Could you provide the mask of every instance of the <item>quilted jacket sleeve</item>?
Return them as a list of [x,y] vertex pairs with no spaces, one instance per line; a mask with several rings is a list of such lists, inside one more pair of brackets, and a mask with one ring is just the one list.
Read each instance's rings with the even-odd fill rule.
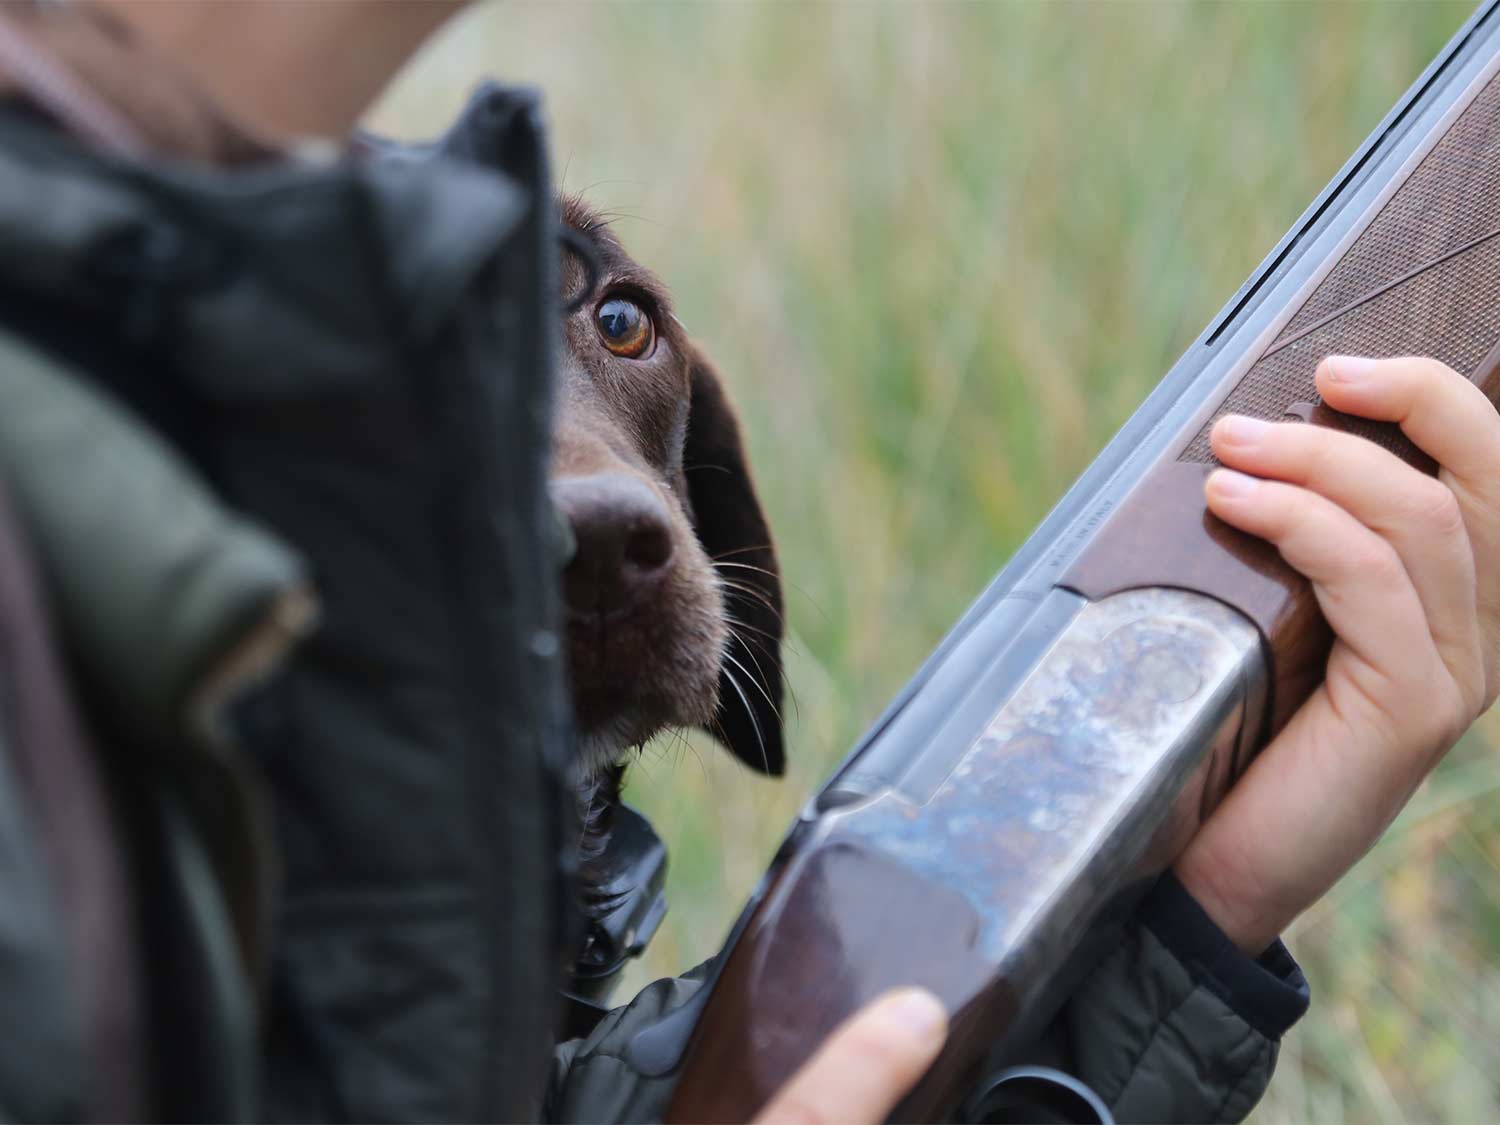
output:
[[1149,894],[1108,954],[1096,965],[1022,1061],[1053,1066],[1079,1076],[1099,1094],[1119,1121],[1241,1121],[1261,1098],[1272,1076],[1282,1035],[1308,1006],[1308,988],[1302,973],[1279,940],[1256,960],[1243,955],[1219,930],[1175,879],[1167,874]]

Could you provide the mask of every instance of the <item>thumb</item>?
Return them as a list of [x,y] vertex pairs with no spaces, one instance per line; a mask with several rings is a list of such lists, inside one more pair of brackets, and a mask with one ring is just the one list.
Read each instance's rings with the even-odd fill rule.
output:
[[915,987],[885,993],[842,1023],[757,1116],[756,1125],[877,1125],[884,1120],[932,1063],[946,1039],[949,1018],[942,1004],[932,993]]

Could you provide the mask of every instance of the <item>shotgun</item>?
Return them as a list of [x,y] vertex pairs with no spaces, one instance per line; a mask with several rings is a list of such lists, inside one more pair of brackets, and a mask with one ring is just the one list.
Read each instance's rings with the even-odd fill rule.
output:
[[1500,18],[1492,1],[1475,13],[996,578],[797,819],[732,933],[702,1000],[683,1015],[697,1022],[680,1060],[644,1031],[631,1046],[636,1063],[663,1073],[679,1068],[669,1121],[743,1121],[755,1113],[839,1022],[889,986],[919,983],[942,997],[952,1020],[947,1048],[895,1114],[898,1119],[934,1120],[953,1114],[987,1056],[1026,1042],[1054,1013],[1088,957],[1095,922],[1122,913],[1179,852],[1238,775],[1322,678],[1331,639],[1307,585],[1270,547],[1210,517],[1202,500],[1212,422],[1231,412],[1355,431],[1432,472],[1435,467],[1393,426],[1342,416],[1318,400],[1312,375],[1324,355],[1434,355],[1500,396]]

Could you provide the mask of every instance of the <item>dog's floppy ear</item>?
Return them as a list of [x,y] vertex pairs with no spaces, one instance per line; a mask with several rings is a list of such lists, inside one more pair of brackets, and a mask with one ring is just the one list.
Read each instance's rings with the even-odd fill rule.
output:
[[782,677],[783,598],[774,544],[752,480],[737,419],[718,374],[696,347],[691,355],[691,397],[683,466],[696,532],[719,577],[732,630],[720,678],[719,707],[710,731],[738,758],[757,771],[779,777],[785,764],[781,715]]

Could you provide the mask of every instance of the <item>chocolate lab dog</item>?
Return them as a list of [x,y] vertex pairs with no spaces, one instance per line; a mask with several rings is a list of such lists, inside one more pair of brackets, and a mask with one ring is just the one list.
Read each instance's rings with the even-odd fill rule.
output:
[[607,832],[607,811],[618,798],[625,755],[662,730],[692,726],[708,730],[752,770],[778,776],[784,769],[781,708],[782,595],[773,543],[749,472],[738,422],[719,378],[672,313],[667,291],[653,275],[633,261],[601,218],[576,199],[564,199],[560,208],[576,252],[564,254],[562,283],[569,310],[564,320],[551,471],[551,494],[575,541],[564,579],[568,656],[591,828]]

